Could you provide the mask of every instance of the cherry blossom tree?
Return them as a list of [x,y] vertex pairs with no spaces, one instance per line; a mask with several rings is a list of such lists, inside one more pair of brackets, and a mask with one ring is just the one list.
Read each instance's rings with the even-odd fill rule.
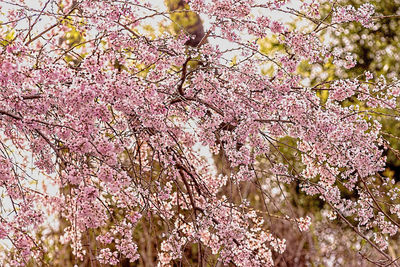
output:
[[[359,250],[364,260],[385,266],[396,265],[399,253],[390,249],[388,241],[398,235],[400,219],[399,187],[391,179],[380,175],[385,165],[384,151],[391,148],[380,132],[381,124],[371,115],[378,106],[387,116],[398,117],[397,98],[400,94],[400,87],[396,79],[386,80],[368,72],[360,76],[311,84],[298,68],[300,63],[319,64],[332,62],[337,69],[350,69],[357,64],[352,55],[336,47],[324,33],[329,29],[340,30],[349,23],[357,23],[367,28],[374,26],[374,7],[367,3],[355,7],[332,1],[305,1],[296,9],[284,0],[190,0],[180,9],[163,9],[152,1],[47,0],[37,1],[1,1],[0,96],[0,184],[2,195],[0,238],[5,242],[2,259],[5,266],[53,266],[57,256],[45,231],[56,221],[64,221],[59,241],[69,246],[73,256],[70,264],[96,266],[104,264],[119,265],[140,262],[152,266],[145,253],[155,250],[157,266],[170,266],[174,264],[206,266],[274,266],[274,261],[284,255],[287,236],[273,225],[289,223],[293,229],[304,235],[313,227],[314,214],[301,213],[290,205],[290,184],[296,184],[298,191],[325,203],[329,218],[342,228],[351,230],[363,242]],[[171,18],[178,13],[187,12],[207,22],[199,35]],[[260,50],[261,41],[274,37],[283,49],[270,53]],[[138,240],[146,227],[157,244],[155,248]],[[306,23],[294,25],[281,20],[282,15],[297,17]],[[215,166],[211,155],[218,155],[226,171],[220,173]],[[364,104],[344,107],[341,103],[348,98],[355,98]],[[322,16],[319,12],[321,4],[329,5],[329,14]],[[323,102],[317,92],[328,91],[328,97]]]

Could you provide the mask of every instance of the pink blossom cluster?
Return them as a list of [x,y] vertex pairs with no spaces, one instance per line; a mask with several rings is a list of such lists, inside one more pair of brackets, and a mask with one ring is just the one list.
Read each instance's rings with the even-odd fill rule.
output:
[[346,22],[357,21],[361,23],[364,27],[370,28],[373,26],[372,17],[372,16],[375,12],[375,8],[372,4],[368,3],[366,3],[362,5],[357,9],[353,6],[349,5],[345,6],[339,6],[335,8],[333,22],[336,23],[342,23]]

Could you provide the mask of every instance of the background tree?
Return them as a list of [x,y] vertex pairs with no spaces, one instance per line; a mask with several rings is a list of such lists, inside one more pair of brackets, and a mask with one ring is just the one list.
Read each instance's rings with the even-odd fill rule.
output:
[[[398,15],[399,11],[399,1],[372,1],[371,3],[376,7],[376,11],[374,27],[369,29],[360,27],[356,24],[351,24],[343,31],[338,31],[334,36],[337,41],[339,46],[355,55],[358,63],[356,67],[351,72],[336,72],[335,75],[341,78],[356,77],[362,74],[367,70],[375,74],[375,79],[370,82],[376,82],[381,74],[382,75],[391,79],[397,78],[400,71],[400,67],[398,58],[400,50],[398,29],[399,23]],[[387,135],[385,136],[390,142],[391,146],[394,150],[388,149],[387,154],[388,158],[387,163],[387,168],[385,174],[395,178],[398,182],[400,179],[400,162],[396,151],[400,149],[400,144],[396,137],[400,135],[398,131],[399,125],[398,120],[389,115],[378,118],[381,122],[383,126],[383,131]],[[358,6],[363,3],[360,1],[348,1],[347,3],[351,5]]]

